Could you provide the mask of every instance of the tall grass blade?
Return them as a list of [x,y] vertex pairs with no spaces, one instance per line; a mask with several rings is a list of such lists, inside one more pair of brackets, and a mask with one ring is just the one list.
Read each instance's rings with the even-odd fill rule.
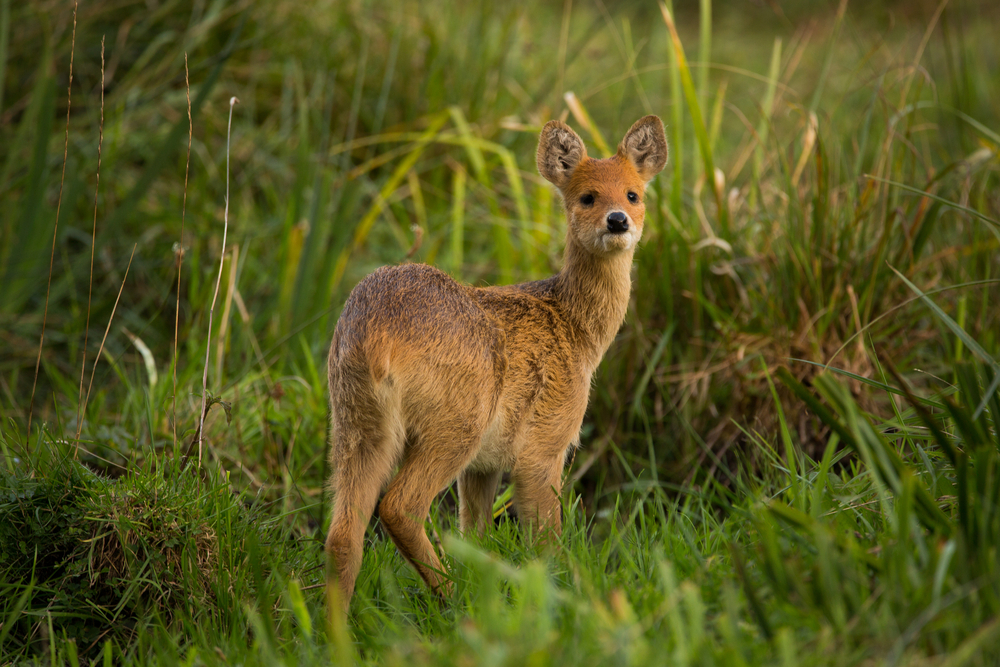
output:
[[848,2],[847,0],[840,0],[831,37],[829,46],[822,69],[816,81],[816,86],[808,109],[811,115],[818,110],[824,88],[835,54],[840,46],[839,34],[841,29]]
[[[697,87],[699,104],[701,108],[707,108],[709,96],[709,81],[710,63],[712,55],[711,45],[712,35],[712,0],[699,0],[699,39],[698,50],[699,68],[697,74]],[[697,160],[694,169],[698,170]]]
[[[67,95],[67,108],[64,138],[64,150],[53,230],[46,287],[38,349],[29,402],[25,444],[28,445],[30,438],[35,396],[46,331],[51,293],[51,287],[60,216],[62,211],[63,193],[68,155],[70,116],[72,105],[73,65],[74,61],[78,3],[75,3],[68,72]],[[3,77],[6,67],[6,57],[9,23],[9,2],[4,0],[0,13],[0,40],[2,44],[0,51],[0,109],[2,111]]]
[[751,192],[751,209],[755,208],[757,199],[760,195],[761,172],[764,156],[764,151],[767,145],[771,123],[771,118],[781,63],[782,41],[780,37],[776,37],[773,44],[770,62],[768,71],[767,86],[761,105],[761,118],[756,128],[757,142],[754,150],[753,167],[753,188]]
[[871,175],[865,175],[866,179],[885,184],[890,185],[899,189],[928,198],[979,219],[991,226],[994,230],[994,234],[1000,239],[1000,221],[985,214],[977,210],[952,201],[926,191],[900,182]]
[[[312,172],[312,195],[306,218],[307,232],[301,246],[294,234],[289,241],[289,254],[297,254],[298,258],[295,267],[295,277],[292,302],[292,315],[289,321],[290,326],[300,322],[307,316],[308,308],[316,297],[316,277],[325,261],[330,237],[337,220],[327,213],[326,207],[329,202],[331,176],[329,170],[310,164]],[[334,75],[322,72],[317,75],[317,95],[323,111],[320,121],[318,138],[314,138],[306,145],[318,147],[317,156],[325,156],[328,152],[336,93],[329,82]],[[343,197],[343,188],[338,188],[334,196]],[[344,154],[341,167],[346,167],[348,155]],[[355,123],[349,122],[348,133]],[[356,81],[356,89],[361,81]]]
[[[670,97],[671,103],[671,146],[670,155],[672,166],[672,185],[670,197],[670,209],[676,218],[680,218],[682,214],[682,192],[684,181],[684,139],[685,139],[681,81],[677,55],[671,44],[667,49]],[[673,13],[673,5],[672,0],[667,0],[667,7],[669,12]]]
[[513,253],[509,230],[496,222],[502,215],[494,185],[488,171],[483,153],[484,149],[495,153],[500,159],[509,180],[520,225],[521,250],[525,271],[531,271],[535,266],[533,240],[531,236],[530,219],[523,186],[514,156],[508,149],[499,144],[484,141],[474,136],[464,115],[459,107],[453,106],[448,109],[452,119],[459,132],[458,142],[466,151],[476,179],[488,194],[490,211],[494,221],[494,238],[497,244],[498,257],[501,275],[504,282],[513,282]]
[[729,224],[728,213],[723,196],[715,177],[715,168],[707,129],[687,62],[672,16],[666,5],[661,2],[660,7],[663,18],[669,30],[674,52],[676,56],[678,71],[687,106],[691,117],[704,168],[704,176],[715,198],[720,223],[724,237],[729,238]]
[[[798,396],[821,421],[831,427],[844,442],[873,466],[873,470],[884,485],[896,495],[902,491],[900,479],[905,467],[897,452],[877,434],[861,413],[847,391],[826,374],[819,374],[813,381],[813,387],[845,417],[846,425],[785,368],[779,368],[776,374],[785,386]],[[921,522],[930,529],[948,537],[953,531],[951,522],[922,485],[914,489],[915,500],[919,508],[918,514]]]
[[526,270],[540,273],[545,270],[539,258],[539,254],[535,252],[535,239],[532,233],[532,221],[521,175],[514,155],[511,151],[500,145],[496,145],[496,151],[504,170],[511,188],[511,194],[514,200],[516,214],[520,223],[521,249]]
[[[827,226],[830,216],[830,190],[831,166],[825,150],[822,137],[817,134],[815,153],[815,188],[813,200],[811,239],[814,255],[821,256],[830,245],[827,236]],[[819,263],[816,267],[817,281],[822,284],[823,263]]]
[[[880,97],[884,92],[883,87],[885,73],[883,72],[872,86],[872,91],[866,106],[858,141],[858,148],[853,167],[853,173],[858,174],[863,173],[865,163],[868,152],[869,141],[871,134],[873,120],[877,111]],[[858,194],[864,193],[866,188],[870,187],[870,184],[858,184]]]
[[890,266],[891,270],[928,306],[938,319],[942,321],[962,342],[965,346],[983,362],[990,366],[996,374],[988,389],[972,415],[973,420],[978,419],[984,410],[989,400],[1000,387],[1000,363],[993,357],[987,351],[932,300],[895,268]]
[[809,112],[803,135],[803,142],[802,150],[795,168],[791,176],[791,186],[794,191],[797,188],[800,177],[804,171],[809,159],[816,144],[818,136],[818,116],[813,112]]
[[302,641],[308,645],[313,641],[313,625],[311,616],[308,609],[299,583],[294,579],[289,582],[287,590],[287,600],[298,623]]
[[905,396],[913,402],[918,402],[939,409],[944,410],[944,403],[927,398],[914,396],[906,391],[879,381],[842,369],[809,360],[797,358],[789,358],[789,361],[811,365],[838,374],[888,393],[901,396]]
[[599,129],[582,103],[572,91],[567,91],[564,95],[564,99],[568,107],[576,120],[588,133],[601,156],[605,158],[611,156],[612,152],[608,144]]
[[177,454],[177,418],[176,407],[177,385],[177,369],[179,361],[177,351],[179,333],[181,290],[183,259],[184,251],[183,247],[186,218],[191,149],[193,141],[193,125],[191,113],[190,81],[188,56],[185,51],[184,60],[185,64],[185,94],[187,106],[188,134],[187,149],[185,163],[181,224],[175,253],[177,274],[174,331],[171,359],[171,373],[172,379],[171,402],[172,442],[175,455]]
[[[202,463],[204,430],[204,423],[207,412],[210,407],[207,387],[209,362],[210,358],[213,316],[219,292],[224,266],[228,229],[228,220],[230,197],[230,155],[231,129],[233,110],[238,100],[234,95],[229,101],[229,109],[227,129],[226,156],[226,189],[225,194],[222,243],[220,249],[219,270],[212,299],[209,308],[205,357],[202,381],[202,397],[197,434],[198,456],[198,468]],[[219,383],[222,378],[216,378]]]
[[916,232],[912,233],[913,237],[909,258],[911,265],[920,257],[924,248],[931,237],[931,233],[935,228],[935,224],[944,205],[939,201],[934,201],[921,218]]
[[709,127],[709,142],[710,152],[714,153],[715,148],[720,132],[726,100],[726,94],[728,87],[728,81],[724,79],[719,84],[713,105],[711,119]]
[[[78,403],[76,439],[78,443],[85,416],[86,401],[84,397],[83,388],[90,325],[94,277],[94,263],[96,248],[100,177],[104,136],[105,106],[105,36],[101,38],[101,60],[100,115],[98,135],[96,173],[94,196],[94,208],[90,246],[90,256],[87,305],[83,341],[81,352],[81,368]],[[74,453],[74,458],[78,458],[78,448]]]
[[936,108],[945,111],[954,115],[973,127],[991,141],[995,144],[1000,145],[1000,134],[961,110],[955,108],[947,105],[936,104],[932,102],[919,102],[915,104],[917,108]]
[[376,106],[375,115],[371,128],[372,135],[381,132],[391,92],[391,85],[393,81],[400,47],[402,41],[403,31],[397,27],[393,32],[386,68],[384,73],[382,86]]
[[633,415],[638,415],[642,410],[642,402],[646,388],[657,368],[676,327],[676,323],[672,323],[661,335],[653,352],[648,359],[644,372],[635,388],[632,405],[632,411]]
[[[19,313],[41,279],[45,264],[37,260],[44,255],[42,250],[48,237],[48,227],[39,223],[39,217],[44,208],[45,187],[47,179],[48,147],[54,126],[56,89],[55,80],[45,69],[51,66],[51,56],[45,53],[43,64],[38,73],[40,79],[34,88],[30,105],[21,122],[23,128],[33,125],[33,143],[21,202],[21,209],[15,225],[9,220],[5,225],[6,247],[0,249],[0,273],[3,277],[4,297],[0,311]],[[7,160],[13,161],[16,153],[12,151]]]
[[339,598],[340,594],[339,587],[335,585],[325,585],[327,608],[327,635],[330,640],[329,649],[332,664],[347,667],[357,664],[346,616]]
[[310,116],[302,69],[294,62],[285,66],[282,96],[283,137],[290,141],[296,139],[297,147],[294,155],[295,165],[295,176],[286,195],[287,204],[282,237],[282,250],[281,287],[278,298],[279,312],[286,325],[281,328],[283,332],[294,325],[293,302],[308,223],[304,220],[305,194],[311,171],[317,167],[311,157]]
[[431,143],[449,117],[448,111],[431,117],[428,128],[422,133],[411,150],[398,165],[377,194],[374,202],[359,222],[348,245],[343,249],[338,257],[331,275],[331,287],[334,291],[338,287],[346,269],[348,260],[364,243],[372,227],[386,205],[386,200],[398,187],[420,157],[427,145]]
[[452,187],[452,224],[450,242],[451,257],[450,262],[453,275],[461,276],[463,264],[465,193],[466,173],[460,166],[453,170]]
[[463,146],[466,150],[471,165],[477,179],[485,185],[488,185],[488,178],[485,160],[479,146],[463,113],[459,107],[453,106],[448,109],[453,122],[458,130]]
[[780,399],[767,367],[766,362],[762,357],[761,361],[762,369],[770,391],[779,422],[779,431],[785,451],[786,464],[788,468],[791,499],[801,503],[805,503],[805,494],[800,493],[800,478],[799,474],[797,456]]
[[[24,589],[11,608],[9,613],[0,627],[0,655],[6,655],[3,651],[4,645],[11,631],[16,625],[22,612],[26,607],[34,592],[35,582],[29,582]],[[4,586],[11,595],[13,585]]]

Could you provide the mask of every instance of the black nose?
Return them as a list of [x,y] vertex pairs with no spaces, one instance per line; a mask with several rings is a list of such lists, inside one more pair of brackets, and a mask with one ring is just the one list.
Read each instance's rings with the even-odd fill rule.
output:
[[628,218],[622,211],[614,211],[607,216],[607,228],[609,232],[616,233],[625,233],[628,229]]

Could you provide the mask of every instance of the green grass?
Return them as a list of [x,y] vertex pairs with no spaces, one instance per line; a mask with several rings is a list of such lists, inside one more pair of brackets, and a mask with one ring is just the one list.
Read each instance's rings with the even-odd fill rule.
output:
[[248,596],[274,595],[285,587],[272,572],[263,577],[260,552],[264,546],[273,562],[285,561],[288,573],[315,570],[314,558],[288,540],[276,515],[251,496],[234,496],[224,480],[206,481],[175,466],[164,469],[135,469],[116,479],[104,479],[68,457],[57,460],[37,459],[2,474],[5,494],[2,499],[4,586],[8,603],[23,607],[23,614],[7,612],[4,627],[7,655],[39,653],[48,642],[73,643],[81,655],[95,654],[109,640],[122,647],[137,643],[144,633],[159,633],[165,625],[191,632],[202,627],[237,627],[243,619],[240,607]]
[[[763,8],[725,3],[616,5],[404,2],[385,4],[207,3],[124,6],[101,2],[72,6],[0,1],[0,281],[0,662],[512,664],[996,664],[1000,630],[997,399],[1000,86],[990,66],[999,54],[983,1],[930,6],[776,3]],[[544,277],[559,268],[565,225],[557,198],[533,169],[537,131],[551,117],[566,117],[597,156],[645,112],[667,122],[672,170],[653,183],[628,320],[597,374],[580,452],[567,473],[564,538],[542,554],[504,516],[482,542],[456,535],[452,491],[432,511],[456,583],[451,600],[432,598],[374,522],[350,617],[326,619],[321,546],[327,507],[325,352],[340,306],[353,283],[378,265],[409,260],[434,263],[466,282],[495,284]],[[202,461],[181,464],[197,430],[206,352],[211,396]],[[239,97],[233,118],[228,241],[222,249],[228,100]],[[185,54],[190,67],[191,163],[185,189],[188,124]],[[207,318],[223,252],[222,278],[211,329]],[[66,126],[70,51],[73,55],[72,101]],[[94,387],[83,410],[80,379]],[[46,334],[34,385],[42,320]]]

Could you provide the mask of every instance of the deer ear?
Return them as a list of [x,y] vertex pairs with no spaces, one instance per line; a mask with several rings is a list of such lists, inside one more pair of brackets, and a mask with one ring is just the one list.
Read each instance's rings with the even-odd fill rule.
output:
[[618,155],[627,159],[635,168],[641,178],[648,182],[665,167],[668,156],[668,149],[663,122],[656,115],[648,115],[636,121],[619,144],[617,151]]
[[543,128],[540,135],[536,159],[538,171],[547,180],[562,190],[568,183],[573,173],[579,164],[587,157],[585,148],[581,139],[572,129],[562,122],[553,120],[548,122]]

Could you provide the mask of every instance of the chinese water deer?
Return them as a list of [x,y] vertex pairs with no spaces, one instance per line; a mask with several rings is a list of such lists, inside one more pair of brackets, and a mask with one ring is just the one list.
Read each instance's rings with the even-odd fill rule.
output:
[[540,533],[561,531],[561,474],[569,451],[578,445],[593,373],[623,322],[630,295],[632,257],[643,231],[645,186],[665,165],[668,152],[662,121],[648,115],[632,125],[612,158],[590,159],[579,136],[562,122],[551,121],[542,128],[537,153],[538,172],[561,191],[568,219],[564,266],[558,274],[543,280],[507,286],[478,288],[460,284],[438,269],[418,264],[384,267],[364,278],[350,293],[336,328],[329,353],[332,487],[335,493],[332,521],[326,541],[332,585],[339,585],[341,605],[348,606],[362,562],[364,532],[382,489],[388,485],[379,508],[380,520],[400,551],[433,590],[440,592],[448,585],[424,526],[433,498],[458,478],[461,531],[483,531],[492,521],[492,503],[503,471],[511,472],[519,519]]

